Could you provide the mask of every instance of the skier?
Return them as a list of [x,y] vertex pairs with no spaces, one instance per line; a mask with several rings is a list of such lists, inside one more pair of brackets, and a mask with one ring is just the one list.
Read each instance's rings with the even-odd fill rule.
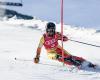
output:
[[[57,61],[63,62],[68,65],[73,65],[78,67],[79,66],[80,66],[85,62],[87,61],[81,57],[74,56],[70,54],[64,49],[63,48],[64,53],[64,57],[62,60],[62,47],[58,44],[58,40],[62,40],[62,36],[61,33],[57,32],[56,31],[56,25],[52,22],[48,22],[46,26],[46,33],[44,33],[40,40],[37,50],[36,55],[34,59],[34,63],[39,63],[39,60],[42,46],[44,46],[47,51],[47,54],[50,59],[59,60]],[[67,38],[64,34],[63,37],[63,41],[68,41],[69,40],[68,37]],[[94,67],[94,65],[92,63],[88,62],[88,66],[90,67]]]

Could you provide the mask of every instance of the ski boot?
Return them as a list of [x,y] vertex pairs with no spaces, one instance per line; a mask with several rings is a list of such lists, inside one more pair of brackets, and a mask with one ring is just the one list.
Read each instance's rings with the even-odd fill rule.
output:
[[96,67],[96,65],[91,63],[90,64],[89,62],[88,67],[93,68],[95,69]]
[[83,67],[94,68],[95,70],[96,66],[96,65],[90,62],[86,61],[85,60],[82,64]]

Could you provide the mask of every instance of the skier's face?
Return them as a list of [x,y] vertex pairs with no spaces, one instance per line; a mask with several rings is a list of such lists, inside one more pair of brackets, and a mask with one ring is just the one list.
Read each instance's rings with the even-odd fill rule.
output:
[[47,30],[47,34],[48,36],[53,37],[53,36],[55,33],[55,29],[54,28],[50,28],[48,29]]

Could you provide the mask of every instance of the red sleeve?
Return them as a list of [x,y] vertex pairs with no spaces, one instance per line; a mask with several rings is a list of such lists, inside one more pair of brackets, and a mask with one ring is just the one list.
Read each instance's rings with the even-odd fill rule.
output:
[[[58,40],[62,40],[62,36],[61,33],[57,32],[58,38]],[[68,41],[68,37],[64,35],[63,36],[63,41]]]

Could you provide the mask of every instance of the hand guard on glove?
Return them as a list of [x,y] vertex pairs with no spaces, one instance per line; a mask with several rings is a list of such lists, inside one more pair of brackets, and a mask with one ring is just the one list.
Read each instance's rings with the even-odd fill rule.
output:
[[39,57],[35,57],[37,58],[34,58],[34,63],[39,63]]

